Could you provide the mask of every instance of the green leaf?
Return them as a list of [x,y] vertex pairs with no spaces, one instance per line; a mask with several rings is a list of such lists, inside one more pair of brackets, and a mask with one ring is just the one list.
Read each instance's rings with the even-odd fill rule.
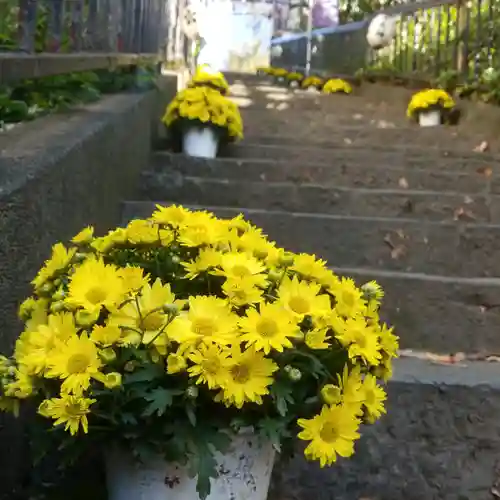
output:
[[173,401],[173,396],[179,395],[184,392],[180,390],[174,390],[162,388],[158,388],[150,392],[145,395],[145,399],[150,402],[144,411],[142,416],[151,416],[156,413],[158,416],[162,416],[166,412],[167,408],[171,406]]
[[195,410],[193,406],[191,405],[187,405],[186,408],[186,412],[188,419],[190,423],[193,427],[196,427],[197,420]]
[[291,385],[278,381],[276,381],[271,388],[271,395],[275,404],[276,408],[278,412],[281,416],[286,416],[288,409],[288,405],[294,403],[293,394],[293,389]]
[[125,385],[143,382],[151,382],[163,376],[164,375],[164,371],[160,366],[156,365],[151,365],[144,368],[141,368],[130,374],[127,374],[124,376],[123,383]]
[[218,477],[217,468],[217,463],[210,449],[206,446],[197,447],[191,461],[190,473],[191,477],[197,476],[197,480],[196,489],[201,500],[205,500],[210,493],[211,489],[210,479]]

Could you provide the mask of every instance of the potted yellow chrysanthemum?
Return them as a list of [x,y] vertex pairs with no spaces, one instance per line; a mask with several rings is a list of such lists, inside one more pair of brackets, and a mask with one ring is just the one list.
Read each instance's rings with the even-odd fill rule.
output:
[[338,93],[342,93],[347,94],[352,93],[352,87],[347,81],[340,79],[329,79],[324,85],[321,92],[328,94]]
[[165,125],[170,128],[172,135],[178,135],[182,137],[183,150],[187,155],[210,158],[215,158],[220,143],[235,141],[243,137],[243,126],[238,106],[231,100],[213,88],[204,85],[189,87],[180,91],[168,106],[162,120]]
[[149,219],[135,220],[98,238],[89,227],[74,237],[69,247],[58,243],[33,282],[34,292],[19,308],[26,327],[16,343],[13,357],[0,360],[0,408],[14,410],[25,400],[38,406],[38,424],[54,431],[47,433],[65,450],[76,453],[85,445],[100,446],[105,454],[109,500],[163,499],[265,500],[276,450],[296,436],[309,443],[304,455],[324,467],[352,454],[363,422],[372,422],[383,414],[386,394],[379,381],[391,376],[391,358],[396,355],[397,338],[378,318],[382,290],[374,281],[358,288],[351,279],[338,277],[313,255],[287,253],[241,217],[224,221],[207,212],[193,212],[179,206],[159,206]]
[[280,68],[273,68],[272,74],[276,83],[281,84],[286,82],[286,79],[288,72],[286,69]]
[[298,88],[304,78],[304,74],[297,72],[291,72],[286,75],[287,82],[288,81],[289,88]]
[[324,84],[324,80],[323,79],[316,76],[310,76],[303,79],[301,84],[301,88],[309,90],[320,91],[322,90]]
[[445,90],[439,89],[427,89],[416,93],[412,96],[407,109],[407,117],[417,120],[420,126],[424,127],[440,125],[446,118],[447,113],[455,107],[455,103],[453,99]]
[[197,68],[192,80],[188,83],[188,87],[209,87],[220,92],[221,94],[225,96],[229,94],[229,85],[226,80],[224,76],[221,72],[215,72],[210,69],[207,65],[202,65]]

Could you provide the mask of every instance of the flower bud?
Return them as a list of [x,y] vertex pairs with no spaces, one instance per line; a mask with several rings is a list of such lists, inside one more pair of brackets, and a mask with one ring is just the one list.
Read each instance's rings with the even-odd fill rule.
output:
[[50,307],[50,311],[55,314],[61,312],[65,309],[65,305],[63,301],[56,301],[58,302],[53,302]]
[[368,282],[361,286],[362,291],[366,300],[380,300],[384,297],[384,292],[380,285],[376,281],[372,281]]
[[113,372],[106,374],[104,379],[103,382],[104,386],[109,389],[113,389],[121,386],[122,382],[122,376],[120,373],[116,372]]
[[77,262],[81,262],[86,259],[86,254],[81,252],[77,252],[74,257],[75,261]]
[[49,295],[53,288],[53,286],[51,283],[47,282],[45,284],[40,287],[40,294],[45,295]]
[[105,348],[100,351],[99,354],[101,358],[105,363],[109,363],[113,362],[116,358],[116,352],[111,348]]
[[271,270],[268,275],[268,277],[269,281],[274,282],[278,282],[282,279],[283,275],[283,273],[279,271],[273,270]]
[[54,293],[52,297],[54,301],[60,301],[64,299],[66,294],[61,288]]
[[291,367],[291,369],[287,372],[288,376],[293,382],[297,382],[301,380],[302,376],[302,375],[301,371],[297,368]]
[[269,252],[268,253],[267,249],[255,249],[253,253],[256,258],[260,259],[264,259],[268,256]]
[[197,387],[193,385],[191,385],[187,387],[186,392],[186,397],[190,399],[195,399],[198,397],[199,391]]
[[172,254],[171,259],[172,264],[178,265],[181,261],[181,260],[177,255],[173,255]]
[[94,313],[90,313],[86,311],[82,310],[78,310],[75,316],[75,320],[78,326],[83,327],[87,327],[93,325],[97,320],[99,316],[99,312]]
[[288,252],[284,254],[279,258],[279,264],[284,267],[290,267],[294,262],[294,255],[291,253]]
[[169,304],[167,303],[162,306],[162,308],[164,313],[169,315],[170,316],[177,316],[179,313],[179,307],[175,304]]
[[124,366],[124,370],[129,373],[132,373],[136,368],[138,364],[136,361],[128,361]]

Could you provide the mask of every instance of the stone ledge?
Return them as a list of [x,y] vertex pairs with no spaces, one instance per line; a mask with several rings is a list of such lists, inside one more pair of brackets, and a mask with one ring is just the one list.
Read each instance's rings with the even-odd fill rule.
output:
[[[398,381],[400,377],[396,368],[395,380],[389,383],[387,413],[377,424],[365,428],[356,447],[356,454],[350,459],[342,459],[331,468],[320,469],[317,464],[305,462],[300,450],[290,463],[276,463],[270,500],[356,500],[360,499],[381,500],[482,500],[490,497],[490,489],[498,478],[498,457],[500,453],[500,426],[498,422],[500,407],[500,393],[497,389],[498,384],[490,379],[492,385],[452,383],[444,377],[438,377],[428,383]],[[475,368],[446,367],[451,371],[471,371]],[[435,370],[431,365],[421,366],[419,370]],[[499,371],[496,367],[495,375],[498,380]]]
[[[0,136],[0,352],[9,352],[22,327],[16,318],[18,305],[31,291],[29,284],[45,259],[49,258],[51,246],[58,241],[68,240],[84,226],[91,224],[101,233],[120,223],[122,199],[134,196],[139,187],[140,172],[148,165],[152,135],[152,124],[157,120],[157,109],[163,97],[160,92],[154,90],[146,93],[132,93],[107,97],[97,103],[63,114],[52,115],[20,126]],[[29,451],[23,438],[22,421],[13,422],[3,414],[0,418],[0,441],[3,445],[0,460],[0,498],[15,499],[13,489],[20,486],[30,475]]]

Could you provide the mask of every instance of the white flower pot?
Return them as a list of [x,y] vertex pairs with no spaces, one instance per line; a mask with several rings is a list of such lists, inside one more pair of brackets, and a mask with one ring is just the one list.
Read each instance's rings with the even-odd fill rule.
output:
[[289,85],[291,87],[289,88],[295,89],[299,87],[299,82],[297,81],[291,81]]
[[277,84],[281,84],[285,83],[285,77],[281,76],[280,77],[276,77],[276,80],[275,80]]
[[[158,456],[142,463],[134,461],[132,455],[115,450],[106,456],[106,464],[108,500],[195,500],[199,498],[196,488],[196,478],[189,478],[187,467],[166,462],[162,457]],[[235,437],[229,450],[224,454],[217,453],[215,457],[218,464],[219,477],[211,480],[211,492],[206,500],[266,500],[276,453],[271,443],[258,440],[254,435],[243,434]]]
[[441,112],[438,110],[434,110],[430,111],[421,111],[418,117],[420,127],[426,127],[439,126],[441,123]]
[[190,156],[208,158],[215,158],[217,153],[219,139],[216,132],[212,127],[200,127],[189,127],[183,134],[183,151],[186,155]]

